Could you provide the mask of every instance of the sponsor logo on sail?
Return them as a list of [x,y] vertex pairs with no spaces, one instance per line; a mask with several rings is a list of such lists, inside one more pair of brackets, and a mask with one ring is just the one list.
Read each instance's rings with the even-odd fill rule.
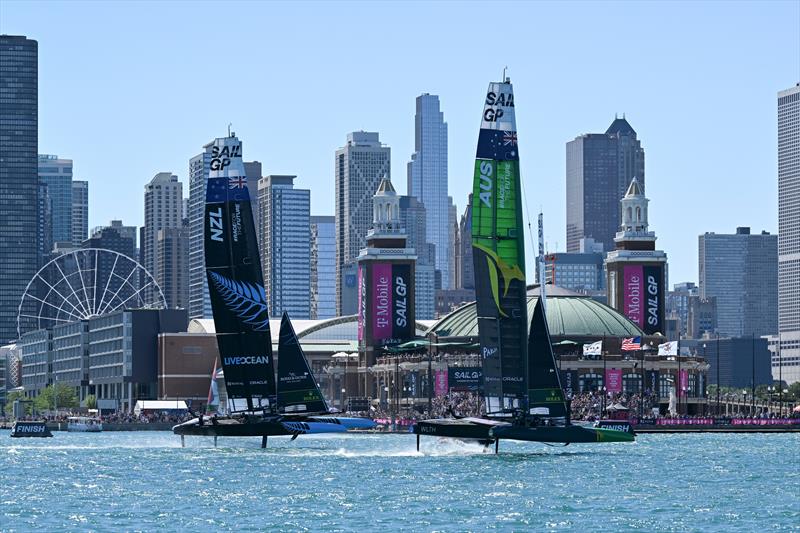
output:
[[264,356],[234,356],[232,357],[226,357],[223,359],[225,365],[249,365],[264,364],[268,364],[268,357]]

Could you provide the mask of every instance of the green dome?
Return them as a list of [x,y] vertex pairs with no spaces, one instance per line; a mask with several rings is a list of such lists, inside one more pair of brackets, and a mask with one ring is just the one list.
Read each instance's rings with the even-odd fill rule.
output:
[[[547,318],[550,336],[563,338],[584,337],[598,340],[603,337],[629,337],[646,335],[634,323],[612,308],[588,297],[557,287],[548,286],[547,301]],[[461,307],[441,319],[428,330],[428,334],[435,333],[439,337],[478,337],[478,328],[475,302]],[[538,299],[539,288],[528,289],[528,321],[532,319],[534,307]]]

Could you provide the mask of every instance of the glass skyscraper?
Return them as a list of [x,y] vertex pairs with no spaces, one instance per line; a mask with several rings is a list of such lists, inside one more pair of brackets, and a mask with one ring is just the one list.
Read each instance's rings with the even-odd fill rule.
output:
[[72,181],[73,175],[73,161],[69,159],[61,159],[56,155],[39,154],[38,159],[38,175],[40,182],[47,185],[47,191],[50,201],[52,238],[53,242],[72,243],[73,201]]
[[73,180],[72,183],[72,245],[78,247],[87,238],[88,226],[88,215],[89,187],[87,181]]
[[335,281],[336,267],[336,257],[335,216],[310,216],[311,242],[311,284],[310,288],[311,308],[311,319],[318,319],[332,318],[336,316],[336,285]]
[[[381,145],[378,132],[359,131],[347,134],[347,144],[335,152],[335,203],[337,316],[356,313],[356,271],[354,267],[361,249],[366,248],[366,236],[372,226],[373,216],[372,198],[383,178],[390,179],[390,167],[391,151],[389,147]],[[351,294],[353,298],[345,297],[344,294]]]
[[739,227],[734,234],[724,234],[706,233],[699,236],[699,290],[701,299],[716,298],[718,333],[734,337],[773,335],[778,332],[778,273],[777,265],[778,237],[765,232],[750,235],[750,227]]
[[[2,151],[0,164],[0,344],[16,340],[16,319],[21,298],[27,285],[37,271],[39,257],[38,234],[39,223],[38,200],[38,42],[22,36],[0,35],[0,144]],[[32,308],[21,310],[32,314]]]
[[408,194],[415,197],[424,205],[426,212],[426,220],[427,242],[434,244],[436,251],[435,266],[441,273],[441,287],[447,290],[454,287],[453,273],[452,234],[450,207],[451,203],[448,197],[448,127],[440,110],[439,96],[425,93],[416,98],[415,131],[415,150],[407,167],[407,182]]
[[583,134],[566,144],[566,192],[567,252],[578,252],[581,238],[591,238],[603,244],[604,253],[615,249],[614,238],[621,224],[620,198],[624,196],[631,181],[635,176],[644,192],[645,185],[645,163],[644,152],[635,132],[624,117],[615,119],[604,134]]
[[278,317],[285,311],[294,319],[310,319],[310,300],[311,254],[310,237],[310,189],[295,189],[293,183],[296,176],[280,175],[269,175],[258,180],[258,204],[260,211],[259,218],[264,226],[258,230],[258,236],[261,243],[261,265],[263,270],[265,289],[271,316]]
[[418,320],[431,320],[435,318],[436,306],[436,271],[435,266],[436,250],[435,246],[427,241],[426,225],[428,220],[425,206],[414,196],[399,196],[400,220],[402,227],[405,231],[407,238],[406,246],[413,249],[417,257],[415,265],[415,315]]

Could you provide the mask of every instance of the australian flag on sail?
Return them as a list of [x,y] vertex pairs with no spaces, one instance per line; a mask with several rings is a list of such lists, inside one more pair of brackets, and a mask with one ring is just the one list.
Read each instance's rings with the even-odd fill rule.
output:
[[641,349],[641,336],[636,336],[638,337],[624,338],[622,342],[621,349],[623,351],[633,351]]

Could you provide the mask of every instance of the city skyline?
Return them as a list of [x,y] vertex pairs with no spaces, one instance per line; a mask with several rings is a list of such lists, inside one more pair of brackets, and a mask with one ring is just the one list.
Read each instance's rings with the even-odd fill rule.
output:
[[[458,31],[480,16],[477,6],[466,5],[455,14],[444,3],[428,6],[432,16],[417,21],[414,8],[393,3],[382,9],[399,22],[413,19],[425,29],[439,24],[441,31],[429,45],[454,61],[444,70],[440,54],[420,54],[422,44],[405,43],[401,30],[363,27],[363,38],[389,43],[366,51],[374,75],[355,84],[335,71],[330,52],[299,41],[290,61],[276,53],[290,25],[277,25],[270,39],[254,42],[260,20],[292,20],[302,14],[288,5],[250,5],[235,12],[234,22],[241,26],[239,51],[212,50],[198,56],[203,34],[214,31],[205,17],[166,3],[154,19],[148,9],[133,5],[51,4],[46,13],[24,4],[6,2],[0,10],[0,32],[25,35],[40,42],[40,153],[54,153],[75,160],[74,177],[92,182],[91,227],[113,218],[142,225],[142,212],[119,199],[138,192],[155,171],[174,171],[189,190],[185,162],[210,138],[224,135],[228,122],[247,143],[247,154],[264,162],[264,173],[303,175],[312,191],[312,215],[332,215],[333,183],[330,156],[345,133],[361,129],[380,132],[382,141],[400,155],[392,164],[395,175],[404,176],[405,154],[413,153],[415,97],[424,92],[438,94],[449,126],[449,188],[460,213],[466,202],[477,131],[474,115],[487,80],[498,79],[506,65],[517,90],[520,143],[526,146],[521,172],[526,187],[528,212],[544,208],[547,248],[552,252],[566,249],[564,144],[581,134],[604,129],[616,113],[626,113],[648,150],[648,195],[652,200],[651,223],[658,230],[661,246],[670,256],[670,280],[697,280],[697,253],[692,240],[701,233],[745,225],[777,232],[777,159],[774,147],[776,121],[775,94],[800,79],[800,52],[796,43],[800,7],[790,3],[732,4],[723,11],[705,3],[681,10],[664,6],[581,5],[580,9],[548,4],[515,4],[520,17],[507,22],[510,38],[500,55]],[[268,60],[272,71],[293,81],[288,91],[278,84],[266,91],[258,83],[240,87],[238,97],[210,107],[206,114],[191,113],[200,102],[216,101],[217,85],[211,76],[205,89],[188,70],[212,65],[249,69]],[[658,73],[640,77],[634,69],[621,85],[618,73],[577,57],[583,48],[606,37],[608,26],[625,27],[632,46],[628,64],[659,65]],[[327,19],[338,15],[324,4],[304,21],[303,30],[328,35]],[[704,210],[711,195],[720,207],[706,220],[674,220],[674,208]],[[101,41],[119,48],[120,64],[100,64],[89,51]],[[361,5],[347,24],[357,25],[378,15],[378,7]],[[74,63],[66,58],[80,57],[85,79],[64,84]],[[131,33],[143,23],[154,30],[154,40],[144,44]],[[131,24],[92,24],[111,9]],[[751,31],[735,38],[721,29],[745,20]],[[168,57],[159,52],[165,44],[159,34],[181,42]],[[410,76],[397,66],[415,54],[420,58]],[[552,21],[535,32],[525,32],[526,19]],[[290,117],[297,130],[264,127]],[[664,33],[672,21],[682,26],[681,40]],[[703,143],[685,143],[688,123]],[[124,157],[127,165],[111,179],[108,170]],[[160,76],[170,81],[170,90],[145,80]],[[128,158],[130,146],[137,146],[146,157]],[[549,53],[529,59],[529,49],[545,49]],[[328,77],[335,80],[320,91],[318,79]],[[657,18],[666,23],[654,29],[646,23]],[[714,94],[714,106],[709,105],[701,94]],[[74,31],[85,24],[96,28],[93,32]],[[572,31],[560,36],[568,20]],[[535,243],[526,242],[531,257]],[[388,54],[385,64],[374,60]],[[328,34],[333,44],[343,42]]]

